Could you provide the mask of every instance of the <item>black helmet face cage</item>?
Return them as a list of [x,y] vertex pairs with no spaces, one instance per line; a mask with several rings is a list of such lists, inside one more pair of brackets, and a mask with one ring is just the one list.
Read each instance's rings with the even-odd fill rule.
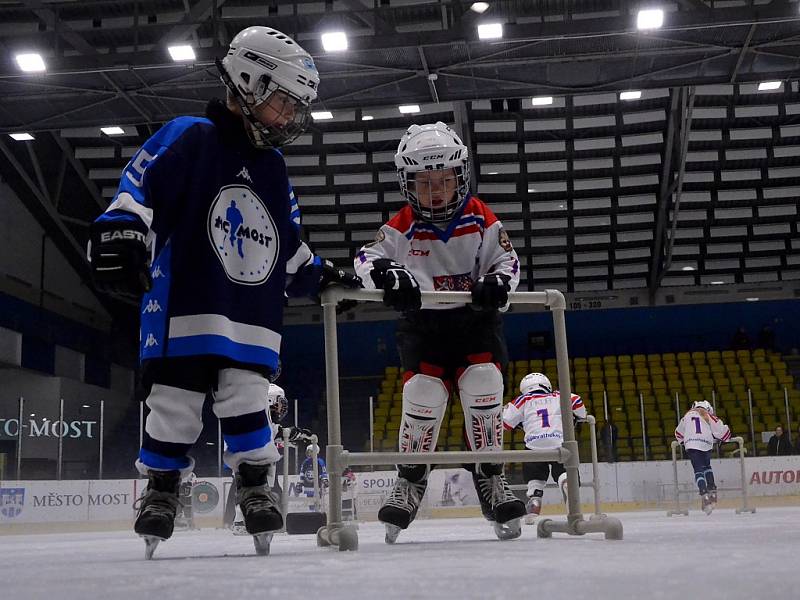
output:
[[[435,223],[448,223],[464,203],[468,194],[469,180],[469,171],[468,162],[463,165],[449,168],[454,170],[455,188],[455,193],[440,207],[426,206],[420,201],[420,197],[433,198],[432,182],[417,182],[416,175],[425,171],[415,171],[409,172],[403,169],[398,172],[399,176],[401,192],[405,197],[417,217],[424,221]],[[428,169],[432,171],[446,170],[442,169]],[[451,179],[448,176],[445,180]]]
[[[258,148],[277,148],[290,144],[306,130],[311,121],[311,106],[307,99],[300,98],[276,83],[266,74],[261,75],[256,86],[256,95],[249,92],[245,93],[233,81],[218,59],[216,63],[222,80],[231,92],[241,110],[245,123],[245,128],[252,144]],[[266,125],[255,117],[254,109],[264,103],[269,102],[276,93],[285,94],[287,101],[283,103],[275,121],[283,121],[286,115],[285,124],[281,126]],[[256,102],[256,97],[265,98],[260,102]]]
[[288,413],[288,402],[285,396],[280,395],[275,398],[274,402],[270,406],[270,412],[273,423],[277,423],[282,421]]

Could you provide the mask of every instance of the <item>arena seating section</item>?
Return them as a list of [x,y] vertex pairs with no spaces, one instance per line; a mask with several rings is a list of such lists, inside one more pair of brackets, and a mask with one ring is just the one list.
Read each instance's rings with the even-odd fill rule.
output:
[[[644,460],[641,405],[643,405],[649,459],[667,459],[677,419],[675,394],[682,415],[694,400],[716,400],[717,413],[731,426],[733,433],[749,439],[748,387],[752,391],[754,425],[759,455],[766,455],[766,445],[761,442],[760,433],[785,422],[784,385],[788,390],[791,415],[800,414],[800,393],[781,356],[762,349],[752,350],[622,355],[570,359],[572,392],[582,396],[590,413],[597,417],[598,435],[604,421],[603,394],[607,394],[609,412],[618,427],[618,457],[619,461]],[[387,367],[375,409],[375,450],[396,450],[402,401],[402,375],[398,367]],[[530,371],[544,372],[556,385],[557,376],[555,359],[513,361],[507,368],[506,403],[516,395],[520,379]],[[448,407],[438,442],[438,450],[463,449],[463,413],[455,392]],[[504,439],[506,448],[523,449],[523,433],[518,429]],[[589,429],[584,425],[579,432],[582,460],[589,459]]]

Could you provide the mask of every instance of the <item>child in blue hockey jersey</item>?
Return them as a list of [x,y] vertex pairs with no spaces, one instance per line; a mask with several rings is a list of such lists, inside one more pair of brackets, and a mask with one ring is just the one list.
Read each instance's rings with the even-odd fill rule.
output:
[[359,287],[359,280],[314,256],[300,237],[299,210],[279,148],[298,138],[310,121],[310,103],[316,98],[319,76],[311,56],[286,35],[266,27],[249,27],[234,37],[226,57],[216,63],[227,89],[227,102],[211,101],[204,118],[180,117],[168,123],[144,144],[124,169],[117,193],[107,211],[91,225],[89,253],[96,287],[112,294],[141,300],[140,356],[150,411],[136,468],[149,479],[133,529],[146,539],[148,558],[158,542],[172,535],[180,476],[192,471],[193,461],[187,454],[202,430],[201,411],[205,394],[211,391],[226,445],[225,461],[235,472],[237,501],[243,512],[247,531],[259,537],[256,548],[263,553],[272,533],[283,525],[277,501],[265,485],[269,466],[279,460],[264,402],[270,378],[277,374],[285,295],[314,295],[331,283]]

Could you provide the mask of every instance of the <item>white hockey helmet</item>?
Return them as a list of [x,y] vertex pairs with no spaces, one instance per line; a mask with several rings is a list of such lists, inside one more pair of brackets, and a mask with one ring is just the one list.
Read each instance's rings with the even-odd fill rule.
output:
[[270,382],[268,393],[268,405],[272,418],[273,422],[281,422],[288,412],[288,403],[283,388]]
[[696,401],[692,403],[692,408],[699,408],[704,410],[713,415],[714,411],[713,406],[707,401]]
[[[417,216],[423,220],[433,222],[446,222],[450,220],[466,200],[469,193],[470,173],[469,174],[468,150],[454,130],[444,123],[439,121],[433,124],[411,125],[401,139],[394,157],[399,179],[401,192]],[[416,173],[427,171],[441,171],[453,168],[455,175],[454,187],[456,191],[452,198],[448,198],[442,207],[423,206],[420,200],[419,188],[415,177]]]
[[520,383],[520,393],[525,394],[537,391],[543,391],[546,393],[552,393],[552,385],[548,377],[541,373],[530,373],[524,377]]
[[314,452],[316,452],[318,456],[319,455],[320,449],[318,445],[314,444],[309,444],[306,448],[306,456],[310,458],[313,456]]
[[[272,28],[261,26],[251,26],[238,33],[231,42],[227,55],[217,63],[221,78],[242,110],[248,134],[253,144],[259,148],[279,147],[290,143],[306,129],[310,122],[310,105],[317,97],[319,75],[313,60],[309,53],[288,36]],[[279,91],[284,92],[293,103],[294,113],[290,121],[282,126],[270,126],[262,124],[253,114],[253,109],[270,98],[272,94]]]

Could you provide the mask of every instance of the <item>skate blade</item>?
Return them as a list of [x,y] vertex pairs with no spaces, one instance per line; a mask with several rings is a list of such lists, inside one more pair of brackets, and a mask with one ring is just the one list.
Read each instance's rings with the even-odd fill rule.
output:
[[527,525],[534,525],[538,515],[530,514],[524,518],[524,523]]
[[253,535],[253,540],[255,549],[257,555],[261,556],[265,556],[269,555],[270,551],[270,545],[273,537],[273,533],[264,533],[260,534]]
[[515,539],[521,536],[522,531],[520,519],[515,519],[504,523],[494,523],[494,530],[497,538],[504,541]]
[[145,560],[151,560],[156,549],[160,542],[165,540],[164,539],[156,536],[146,535],[140,535],[145,542]]
[[234,523],[231,527],[231,531],[234,536],[246,536],[251,535],[247,531],[245,526],[243,522],[238,523]]
[[394,544],[402,530],[400,527],[391,524],[385,523],[386,532],[385,535],[385,544]]

